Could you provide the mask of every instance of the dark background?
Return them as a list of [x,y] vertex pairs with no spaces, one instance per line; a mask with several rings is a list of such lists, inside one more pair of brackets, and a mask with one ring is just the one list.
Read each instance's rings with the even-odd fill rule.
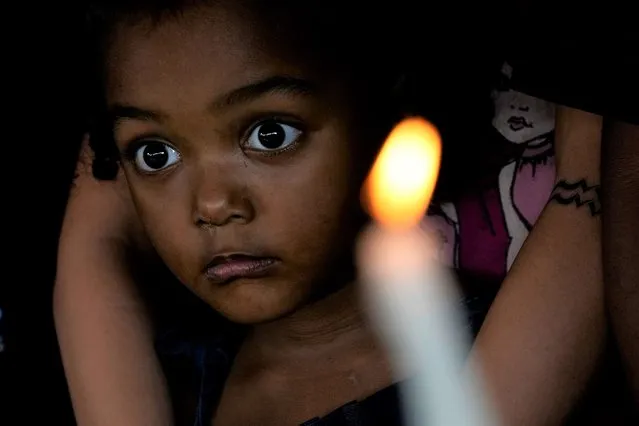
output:
[[[3,15],[2,59],[3,77],[2,151],[3,195],[3,274],[0,284],[0,305],[4,312],[2,323],[6,349],[0,356],[0,425],[39,424],[72,425],[73,418],[59,357],[52,319],[51,298],[55,269],[57,238],[85,120],[86,108],[86,75],[84,71],[81,3],[67,2],[20,4],[21,11],[7,9]],[[582,2],[563,2],[561,8],[544,0],[539,2],[520,2],[515,9],[512,2],[495,1],[488,6],[459,3],[413,2],[422,12],[408,11],[409,31],[406,42],[415,48],[415,77],[411,82],[415,103],[428,98],[428,106],[421,105],[422,112],[440,126],[445,139],[443,185],[453,192],[467,185],[481,153],[476,141],[478,130],[490,126],[489,88],[494,74],[505,57],[510,57],[519,73],[519,85],[528,92],[586,109],[637,120],[637,110],[630,100],[636,99],[637,57],[636,22],[626,22],[633,14],[619,6],[623,3],[607,2],[605,11],[599,6],[584,6]],[[460,149],[466,154],[462,158],[448,154]]]

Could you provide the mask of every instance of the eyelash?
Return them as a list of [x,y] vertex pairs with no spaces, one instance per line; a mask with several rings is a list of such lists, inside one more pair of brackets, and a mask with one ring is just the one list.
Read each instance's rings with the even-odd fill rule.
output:
[[[264,124],[271,122],[275,122],[287,125],[293,127],[301,132],[299,140],[281,150],[266,152],[262,152],[255,150],[248,150],[252,153],[267,157],[272,157],[296,149],[300,142],[305,136],[307,132],[307,126],[298,118],[294,118],[290,116],[284,116],[280,114],[262,114],[258,117],[252,117],[245,122],[248,124],[242,124],[238,137],[240,141],[240,147],[244,150],[247,143],[248,139],[255,129]],[[165,143],[180,152],[174,145],[170,143],[168,138],[156,133],[150,133],[139,136],[127,143],[121,154],[124,159],[130,163],[135,163],[136,154],[140,148],[149,143],[155,141]]]
[[177,150],[168,140],[168,139],[158,134],[153,133],[139,136],[127,143],[124,149],[121,154],[124,159],[128,162],[133,163],[135,162],[136,155],[139,149],[148,144],[152,142],[159,142],[164,143],[168,145]]
[[240,146],[243,150],[253,132],[260,126],[272,122],[288,125],[300,131],[301,133],[297,140],[285,148],[279,150],[267,151],[248,150],[249,152],[266,157],[273,157],[296,149],[302,140],[306,135],[308,127],[300,119],[289,116],[284,116],[276,114],[263,114],[258,118],[254,117],[250,120],[246,120],[251,124],[242,126],[245,130],[241,132],[240,141],[241,139]]

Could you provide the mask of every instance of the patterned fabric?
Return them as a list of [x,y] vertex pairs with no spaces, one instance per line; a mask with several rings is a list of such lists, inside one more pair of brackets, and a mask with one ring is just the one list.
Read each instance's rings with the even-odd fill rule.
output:
[[493,91],[495,111],[493,122],[496,140],[477,141],[486,144],[487,151],[505,141],[512,146],[516,155],[505,162],[499,171],[478,190],[463,195],[453,202],[433,206],[425,222],[441,236],[440,257],[442,262],[466,274],[483,279],[488,279],[497,284],[501,283],[549,198],[553,188],[555,178],[554,127],[555,105],[549,102],[511,89],[510,82],[513,69],[505,63],[502,70],[502,84]]

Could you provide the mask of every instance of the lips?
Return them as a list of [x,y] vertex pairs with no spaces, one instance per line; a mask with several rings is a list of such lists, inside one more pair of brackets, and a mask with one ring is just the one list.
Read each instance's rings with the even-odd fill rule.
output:
[[507,123],[509,124],[510,129],[514,131],[518,131],[524,128],[528,128],[532,127],[532,124],[527,121],[524,117],[520,116],[513,116],[508,119]]
[[205,268],[205,276],[211,281],[217,284],[224,284],[237,279],[244,278],[257,278],[266,276],[275,265],[279,262],[277,258],[263,257],[259,257],[243,254],[231,254],[229,255],[216,256]]

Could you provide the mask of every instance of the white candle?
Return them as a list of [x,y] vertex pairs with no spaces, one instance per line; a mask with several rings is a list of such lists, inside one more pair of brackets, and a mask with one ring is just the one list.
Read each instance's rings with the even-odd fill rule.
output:
[[409,378],[400,387],[407,424],[411,426],[491,426],[496,424],[479,387],[475,375],[464,366],[469,346],[469,340],[456,305],[456,284],[446,270],[437,264],[432,241],[419,225],[431,198],[439,168],[441,149],[439,134],[434,127],[422,119],[412,118],[402,122],[391,132],[366,182],[365,193],[367,204],[376,223],[364,232],[358,246],[358,258],[365,300],[369,301],[372,318],[388,348],[397,379]]

